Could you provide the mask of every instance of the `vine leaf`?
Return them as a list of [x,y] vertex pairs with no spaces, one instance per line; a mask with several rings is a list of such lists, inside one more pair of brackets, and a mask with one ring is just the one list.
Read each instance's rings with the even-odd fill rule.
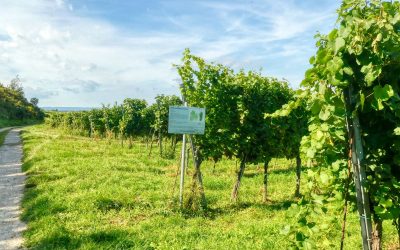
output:
[[364,92],[363,94],[360,90],[360,100],[361,108],[362,110],[364,108],[365,98]]
[[391,86],[386,84],[384,87],[382,87],[378,85],[374,87],[374,99],[372,103],[373,108],[376,110],[380,110],[384,109],[383,102],[387,101],[392,97],[394,96],[394,92]]
[[345,45],[345,41],[342,37],[338,37],[337,39],[336,37],[335,44],[335,54],[337,54]]
[[344,73],[345,73],[350,76],[352,76],[354,74],[353,70],[349,67],[344,67],[343,69]]
[[371,86],[376,79],[378,78],[381,73],[381,68],[377,68],[371,63],[367,64],[369,65],[365,65],[361,68],[361,72],[365,74],[365,81],[367,84],[367,86]]
[[328,184],[329,180],[329,176],[325,173],[322,173],[320,176],[321,182],[324,184]]
[[319,118],[324,121],[327,121],[331,116],[331,109],[329,107],[325,106],[323,106],[319,114]]
[[379,86],[380,85],[375,86],[373,90],[374,90],[374,95],[375,99],[379,99],[382,101],[386,101],[390,99],[390,98],[394,96],[394,92],[392,86],[387,84],[383,87]]

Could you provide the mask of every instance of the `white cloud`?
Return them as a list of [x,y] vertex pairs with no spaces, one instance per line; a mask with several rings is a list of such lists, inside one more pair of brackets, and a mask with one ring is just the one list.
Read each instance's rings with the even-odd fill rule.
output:
[[[127,97],[146,98],[149,102],[158,93],[177,93],[176,82],[177,75],[171,64],[179,62],[183,48],[190,47],[196,53],[208,60],[226,63],[236,68],[262,67],[269,59],[286,58],[288,63],[298,62],[299,58],[307,58],[313,49],[297,38],[307,31],[311,41],[314,30],[324,21],[332,17],[332,11],[322,12],[308,12],[298,9],[293,2],[269,1],[256,5],[232,3],[198,2],[197,6],[216,11],[211,19],[214,23],[191,19],[191,15],[166,15],[163,19],[178,28],[178,32],[169,30],[131,31],[103,19],[78,14],[76,8],[66,0],[35,0],[25,1],[3,0],[0,12],[0,81],[4,82],[19,73],[24,79],[24,86],[29,97],[36,96],[42,98],[41,105],[59,106],[97,106],[101,103],[112,103]],[[284,74],[278,70],[274,71],[272,67],[265,72],[279,76]],[[288,72],[287,76],[297,82],[301,76]],[[217,31],[216,25],[221,26]]]
[[[138,87],[141,83],[150,79],[157,81],[170,81],[173,77],[171,70],[171,64],[177,61],[180,55],[172,56],[167,55],[179,51],[196,39],[166,34],[160,34],[149,36],[124,35],[122,31],[106,22],[98,20],[74,16],[63,1],[56,1],[55,5],[61,9],[54,9],[54,3],[40,4],[35,5],[33,9],[27,9],[24,4],[6,3],[0,11],[0,23],[6,23],[5,31],[11,40],[0,42],[0,63],[8,66],[6,70],[0,70],[0,76],[10,78],[18,72],[24,77],[28,95],[36,94],[31,89],[42,87],[45,83],[48,88],[57,90],[59,94],[59,101],[49,100],[43,100],[41,105],[80,105],[79,102],[73,103],[63,97],[63,92],[81,93],[85,87],[84,82],[97,82],[105,85],[118,84],[118,88],[129,88],[133,85]],[[93,100],[87,105],[95,105],[105,100]],[[15,15],[21,16],[7,15],[7,8],[12,9]],[[106,101],[114,101],[110,98],[120,99],[113,97],[111,92]],[[162,60],[151,60],[160,56]],[[84,85],[78,89],[77,85]],[[97,89],[89,89],[94,92]],[[136,97],[142,97],[139,93]]]

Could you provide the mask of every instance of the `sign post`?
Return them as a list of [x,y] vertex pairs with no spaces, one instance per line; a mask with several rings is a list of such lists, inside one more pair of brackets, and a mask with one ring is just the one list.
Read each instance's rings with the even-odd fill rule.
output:
[[168,133],[173,134],[183,134],[182,142],[181,161],[180,184],[180,189],[179,198],[180,206],[184,205],[183,204],[183,199],[184,179],[186,160],[186,134],[204,134],[205,126],[205,108],[187,107],[187,103],[183,99],[185,106],[169,106]]
[[[182,142],[181,159],[181,165],[180,182],[180,186],[179,201],[181,208],[183,204],[183,194],[184,180],[185,172],[186,154],[186,134],[183,134]],[[184,99],[184,104],[186,108],[187,104]]]

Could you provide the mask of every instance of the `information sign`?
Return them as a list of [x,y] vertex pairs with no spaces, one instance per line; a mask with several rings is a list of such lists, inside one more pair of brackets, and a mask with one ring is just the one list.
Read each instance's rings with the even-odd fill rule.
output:
[[169,106],[169,110],[168,133],[173,134],[204,134],[205,126],[205,108],[190,107],[178,106]]

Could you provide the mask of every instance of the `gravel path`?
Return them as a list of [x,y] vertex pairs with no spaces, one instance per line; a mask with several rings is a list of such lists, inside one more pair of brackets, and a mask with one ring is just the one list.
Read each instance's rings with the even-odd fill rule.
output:
[[[0,148],[0,250],[6,250],[21,249],[23,241],[22,235],[22,231],[26,229],[26,225],[19,220],[21,212],[20,207],[21,200],[23,195],[25,176],[21,169],[22,151],[22,147],[20,135],[20,129],[12,129],[7,135],[4,143]],[[4,129],[0,129],[1,132]]]
[[0,128],[0,132],[2,132],[8,129],[11,129],[7,127],[5,128]]

